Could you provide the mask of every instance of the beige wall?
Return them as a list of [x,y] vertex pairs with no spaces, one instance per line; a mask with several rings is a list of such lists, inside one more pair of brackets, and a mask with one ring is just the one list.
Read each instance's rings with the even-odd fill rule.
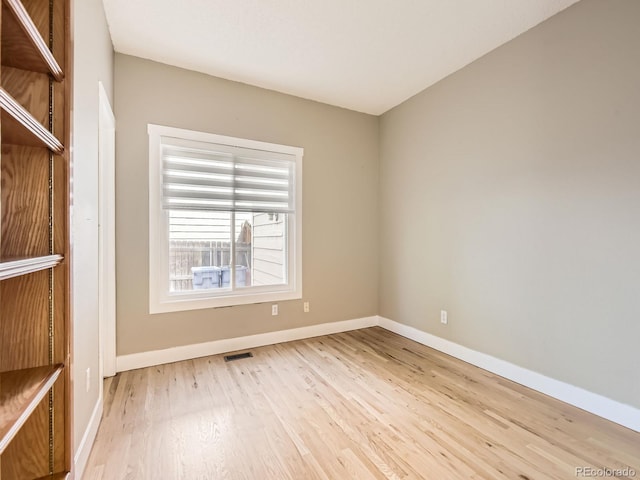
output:
[[[640,336],[640,128],[640,3],[636,0],[584,0],[386,113],[381,119],[380,220],[380,314],[466,346],[640,408],[640,383],[638,379],[638,340]],[[449,310],[449,326],[439,324],[440,309]]]
[[[98,283],[98,81],[102,81],[109,98],[113,100],[113,50],[101,0],[82,0],[74,2],[74,79],[73,130],[73,200],[72,223],[73,273],[73,305],[74,441],[76,450],[86,429],[99,396],[99,366]],[[89,393],[85,387],[85,373],[87,368],[92,370]]]
[[[118,355],[128,354],[373,315],[377,313],[378,298],[377,197],[378,173],[378,118],[116,53],[115,76],[115,109],[117,121],[116,160],[117,337]],[[148,315],[148,123],[158,124],[303,147],[303,296],[311,305],[311,313],[303,314],[302,301],[280,302],[280,316],[272,317],[270,304],[264,304],[153,315]]]

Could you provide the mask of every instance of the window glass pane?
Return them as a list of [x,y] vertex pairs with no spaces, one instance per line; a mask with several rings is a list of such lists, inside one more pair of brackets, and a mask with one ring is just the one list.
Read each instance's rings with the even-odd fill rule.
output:
[[[169,275],[170,293],[189,291],[240,288],[255,286],[282,285],[287,283],[287,214],[276,213],[227,212],[207,211],[169,210]],[[235,279],[231,274],[231,236],[235,235]],[[234,229],[231,229],[231,221],[235,216]]]
[[[169,210],[169,276],[170,292],[174,293],[187,291],[209,289],[228,288],[229,267],[231,256],[231,212],[205,211]],[[227,283],[223,283],[223,274],[226,266]]]
[[250,281],[247,285],[256,286],[287,284],[287,257],[287,227],[288,215],[280,213],[252,213],[251,227],[252,231],[251,256],[252,261]]

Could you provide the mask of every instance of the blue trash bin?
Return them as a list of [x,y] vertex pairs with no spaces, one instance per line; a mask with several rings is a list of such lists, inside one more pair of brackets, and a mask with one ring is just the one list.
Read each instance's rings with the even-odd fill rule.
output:
[[199,267],[191,267],[193,289],[204,289],[219,288],[221,285],[221,268],[214,266],[203,266]]
[[[235,268],[235,282],[236,286],[246,286],[247,266],[237,265]],[[230,266],[224,266],[220,268],[221,280],[221,287],[230,287]]]

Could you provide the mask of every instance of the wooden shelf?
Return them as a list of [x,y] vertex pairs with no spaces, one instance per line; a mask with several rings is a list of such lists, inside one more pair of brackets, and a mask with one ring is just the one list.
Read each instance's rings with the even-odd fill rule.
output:
[[50,475],[36,479],[37,480],[66,480],[70,477],[68,472],[64,472],[62,473],[58,473],[51,475]]
[[53,385],[63,369],[63,364],[46,366],[0,373],[0,455],[6,447]]
[[26,257],[0,261],[0,281],[10,278],[31,273],[42,270],[54,267],[62,261],[63,256],[58,254],[50,255],[38,257]]
[[65,75],[20,0],[2,0],[2,64],[21,69],[51,74],[55,80],[61,81]]
[[40,123],[23,107],[10,95],[0,86],[0,107],[2,110],[1,120],[2,124],[2,143],[19,145],[36,146],[44,146],[48,148],[53,152],[60,155],[64,150],[62,143]]

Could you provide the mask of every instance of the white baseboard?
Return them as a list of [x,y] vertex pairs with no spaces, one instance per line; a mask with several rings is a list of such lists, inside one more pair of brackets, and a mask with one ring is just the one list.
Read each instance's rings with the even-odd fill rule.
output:
[[378,325],[390,331],[479,367],[574,406],[636,431],[640,433],[640,410],[626,404],[621,403],[603,396],[563,382],[469,348],[383,317],[378,317]]
[[116,368],[118,372],[168,363],[245,349],[252,348],[336,333],[376,326],[378,322],[378,316],[371,316],[357,319],[327,323],[279,331],[189,345],[119,356],[116,359]]
[[103,408],[103,401],[102,396],[97,401],[84,434],[75,455],[74,460],[75,479],[81,479],[87,464],[92,447],[94,443],[99,426],[102,418]]

